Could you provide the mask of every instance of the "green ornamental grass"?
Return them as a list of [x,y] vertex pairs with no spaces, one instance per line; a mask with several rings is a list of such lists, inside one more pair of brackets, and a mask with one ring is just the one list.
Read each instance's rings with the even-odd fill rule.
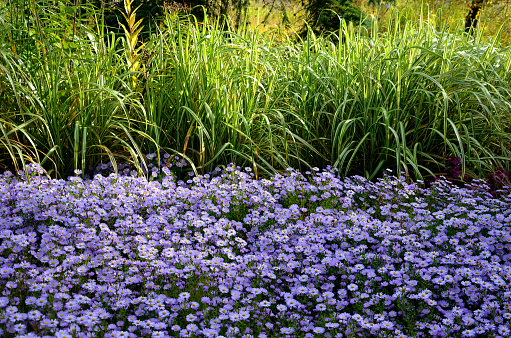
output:
[[370,179],[381,176],[386,167],[420,180],[444,173],[445,158],[460,157],[464,177],[483,177],[499,166],[509,171],[511,104],[510,48],[500,48],[498,34],[488,43],[464,33],[462,27],[455,33],[438,30],[423,20],[413,22],[402,20],[398,11],[386,31],[380,31],[377,19],[369,29],[341,21],[341,30],[333,36],[317,36],[310,32],[305,39],[289,36],[285,42],[242,28],[222,31],[207,16],[204,22],[168,13],[156,29],[142,35],[140,29],[146,24],[137,20],[135,6],[128,5],[123,12],[126,20],[122,34],[113,34],[102,23],[102,12],[89,6],[55,7],[33,1],[24,3],[28,16],[22,20],[13,6],[3,6],[0,12],[0,166],[19,169],[31,162],[41,163],[50,176],[65,177],[75,169],[88,170],[87,166],[107,162],[132,162],[141,174],[148,163],[143,154],[163,150],[184,157],[195,173],[204,173],[231,162],[252,168],[259,175],[269,175],[291,167],[301,170],[332,165],[344,176],[358,174]]

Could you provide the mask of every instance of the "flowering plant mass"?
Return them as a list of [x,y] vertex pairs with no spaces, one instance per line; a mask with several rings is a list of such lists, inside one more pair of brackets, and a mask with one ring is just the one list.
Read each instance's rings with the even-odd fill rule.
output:
[[435,181],[429,188],[388,174],[373,183],[359,176],[341,179],[332,167],[322,171],[315,168],[303,174],[292,169],[267,179],[255,179],[251,170],[232,166],[179,181],[168,168],[156,169],[146,178],[129,171],[95,176],[90,180],[77,175],[65,180],[51,180],[39,174],[40,168],[32,165],[21,176],[7,172],[0,176],[0,336],[7,337],[425,337],[509,337],[511,320],[511,233],[511,188],[503,185],[498,194],[491,194],[483,181],[474,181],[460,188],[445,180]]

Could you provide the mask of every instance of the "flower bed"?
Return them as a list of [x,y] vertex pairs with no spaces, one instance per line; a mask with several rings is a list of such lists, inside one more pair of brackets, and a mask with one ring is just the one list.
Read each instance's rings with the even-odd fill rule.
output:
[[226,170],[177,182],[170,173],[159,181],[122,175],[96,176],[91,181],[72,176],[69,180],[51,180],[34,176],[22,179],[6,174],[0,176],[0,324],[2,337],[58,336],[63,337],[394,337],[420,336],[473,337],[509,336],[511,294],[509,288],[511,277],[511,190],[508,186],[493,196],[481,181],[470,184],[462,189],[441,180],[426,189],[391,176],[372,183],[360,177],[339,179],[333,170],[300,173],[292,170],[269,179],[255,180],[250,172],[229,166]]

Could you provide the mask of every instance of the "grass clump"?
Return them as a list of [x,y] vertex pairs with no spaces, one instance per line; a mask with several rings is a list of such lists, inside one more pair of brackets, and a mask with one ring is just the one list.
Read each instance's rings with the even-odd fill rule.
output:
[[[237,32],[220,30],[206,18],[202,23],[167,14],[160,27],[144,40],[137,43],[137,29],[128,28],[123,36],[105,32],[100,12],[71,21],[49,7],[29,7],[33,13],[33,26],[13,26],[9,11],[4,10],[0,40],[0,150],[3,168],[18,169],[31,162],[40,163],[51,176],[64,178],[75,169],[87,170],[84,163],[131,161],[142,173],[147,163],[144,153],[160,150],[183,157],[196,174],[208,172],[219,165],[232,162],[252,168],[257,175],[271,175],[290,167],[302,170],[333,165],[343,175],[357,174],[370,179],[382,176],[385,167],[418,179],[426,179],[444,173],[447,157],[461,158],[463,177],[482,178],[498,167],[509,171],[510,127],[510,50],[499,46],[498,34],[489,43],[461,32],[449,33],[423,21],[402,21],[400,13],[384,32],[376,19],[368,30],[342,21],[337,44],[327,37],[309,33],[305,39],[280,41],[240,28]],[[70,22],[75,22],[74,34],[69,33]],[[21,37],[11,41],[9,37],[15,32]]]

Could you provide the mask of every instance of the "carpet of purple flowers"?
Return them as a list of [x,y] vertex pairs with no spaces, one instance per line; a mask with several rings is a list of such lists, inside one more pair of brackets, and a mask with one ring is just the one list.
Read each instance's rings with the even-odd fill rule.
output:
[[493,195],[483,181],[475,181],[460,188],[442,179],[427,187],[388,175],[374,183],[357,176],[341,180],[332,169],[301,173],[291,170],[268,179],[256,180],[250,171],[231,166],[181,182],[165,167],[146,180],[128,172],[85,179],[75,176],[65,180],[51,180],[37,174],[39,167],[31,166],[25,175],[16,176],[8,172],[0,176],[0,337],[368,337],[509,337],[511,320],[511,187],[506,186]]

